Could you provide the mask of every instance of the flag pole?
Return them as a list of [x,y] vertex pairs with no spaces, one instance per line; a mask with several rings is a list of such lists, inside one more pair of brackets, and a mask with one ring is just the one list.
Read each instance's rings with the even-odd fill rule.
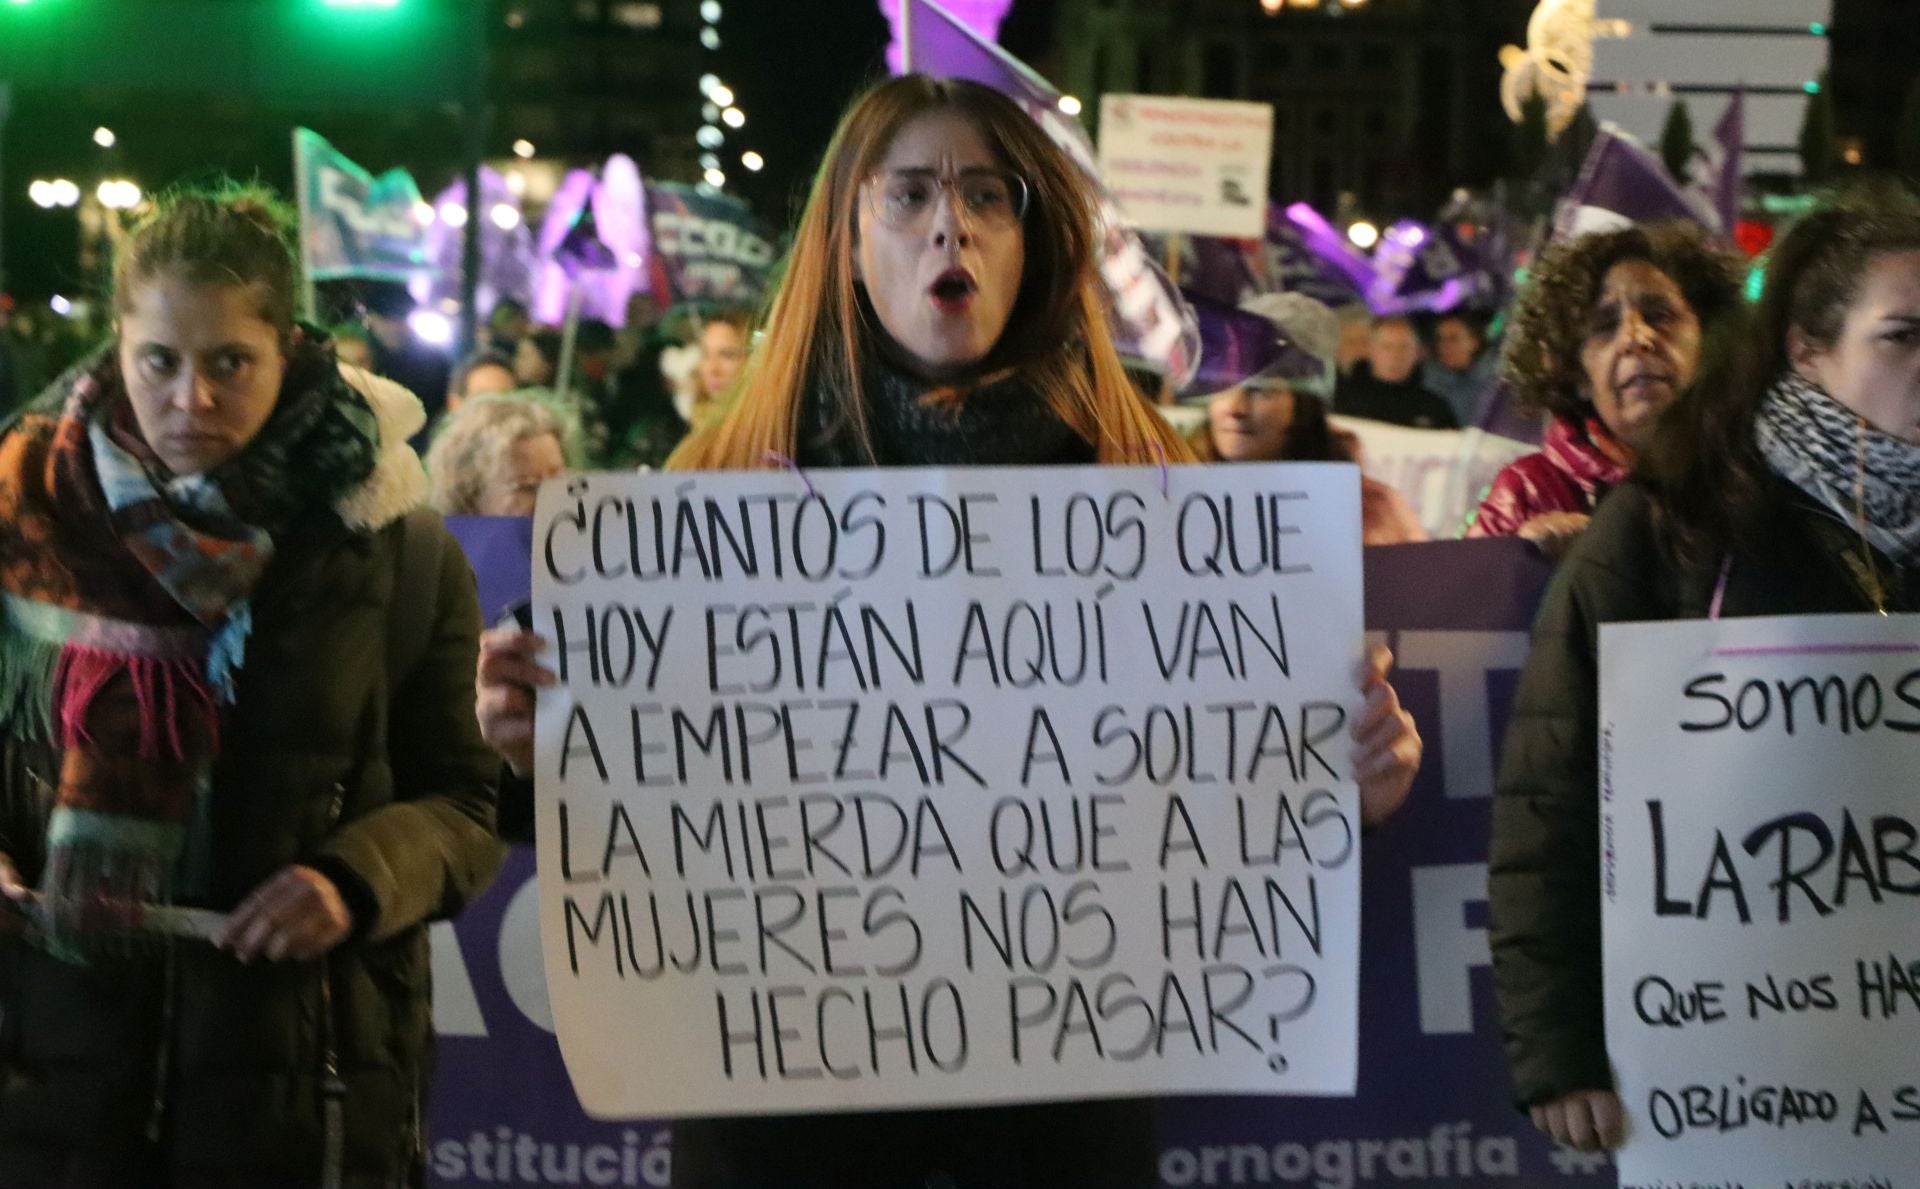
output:
[[913,47],[912,30],[913,18],[912,13],[915,0],[900,0],[899,11],[900,15],[899,28],[901,47],[902,74],[911,74],[913,70]]
[[309,192],[311,176],[300,128],[296,127],[292,132],[296,198],[298,215],[301,314],[308,322],[318,322],[317,289],[312,273],[310,241],[313,213],[310,208]]

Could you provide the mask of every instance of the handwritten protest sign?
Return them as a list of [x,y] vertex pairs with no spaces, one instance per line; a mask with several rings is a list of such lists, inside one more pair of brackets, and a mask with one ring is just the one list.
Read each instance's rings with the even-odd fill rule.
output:
[[1355,1083],[1359,830],[1348,731],[1360,699],[1351,682],[1362,638],[1357,472],[1349,465],[826,472],[582,477],[544,487],[534,526],[535,613],[564,686],[542,695],[537,716],[539,881],[548,985],[569,1074],[590,1113],[626,1117],[832,1110],[1174,1092],[1351,1094]]
[[1128,221],[1142,230],[1256,239],[1265,234],[1274,109],[1268,104],[1149,95],[1106,94],[1101,105],[1099,153],[1100,173]]
[[1622,1184],[1917,1186],[1920,1164],[1920,934],[1915,928],[1920,869],[1914,773],[1920,769],[1920,621],[1912,616],[1825,616],[1603,627],[1602,632],[1601,810],[1607,1036],[1629,1118],[1630,1140],[1618,1157]]

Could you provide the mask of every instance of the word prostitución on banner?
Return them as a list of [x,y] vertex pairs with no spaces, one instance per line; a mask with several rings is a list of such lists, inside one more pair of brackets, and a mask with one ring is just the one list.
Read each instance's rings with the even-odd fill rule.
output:
[[1602,629],[1601,803],[1607,1035],[1631,1129],[1618,1161],[1623,1186],[1684,1182],[1914,1186],[1920,1134],[1920,936],[1913,927],[1920,894],[1920,816],[1911,779],[1920,758],[1920,619],[1860,615],[1607,626]]
[[1355,1076],[1359,831],[1348,735],[1361,642],[1357,471],[1341,464],[1280,467],[827,472],[801,486],[792,475],[595,476],[547,485],[535,520],[535,613],[562,681],[538,708],[541,915],[548,979],[563,1055],[584,1106],[599,1116],[717,1115],[1170,1093],[1352,1093]]
[[757,302],[763,294],[777,253],[771,234],[741,201],[726,196],[703,194],[693,188],[673,183],[648,181],[645,188],[654,252],[675,302]]

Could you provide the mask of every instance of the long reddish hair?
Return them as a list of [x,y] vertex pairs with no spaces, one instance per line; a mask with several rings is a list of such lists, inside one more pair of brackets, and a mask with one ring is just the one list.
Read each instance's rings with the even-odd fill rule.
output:
[[[853,104],[836,131],[806,203],[781,283],[771,302],[765,333],[746,365],[735,405],[719,424],[685,442],[668,461],[669,469],[743,469],[771,467],[799,453],[798,414],[809,392],[818,391],[830,402],[830,425],[873,456],[860,373],[880,331],[855,277],[856,226],[861,189],[905,124],[933,111],[955,111],[970,121],[1005,164],[1027,180],[1031,196],[1024,224],[1026,264],[1008,325],[979,368],[979,380],[1017,378],[1051,406],[1060,419],[1094,447],[1101,463],[1190,462],[1193,452],[1130,384],[1108,330],[1105,297],[1096,267],[1098,206],[1089,180],[1017,104],[996,90],[976,83],[908,75],[877,84]],[[936,395],[964,400],[965,386]]]

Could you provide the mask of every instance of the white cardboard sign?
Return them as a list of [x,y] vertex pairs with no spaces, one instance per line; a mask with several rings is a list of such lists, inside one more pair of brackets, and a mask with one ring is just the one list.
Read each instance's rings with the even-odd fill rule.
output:
[[1920,794],[1920,617],[1860,615],[1602,626],[1601,847],[1607,1037],[1630,1127],[1618,1161],[1622,1187],[1676,1184],[1920,1186],[1920,944]]
[[1265,236],[1274,108],[1269,104],[1147,95],[1108,94],[1102,98],[1098,148],[1101,176],[1129,223],[1142,230],[1257,239]]
[[1351,678],[1363,644],[1357,470],[1343,464],[1281,466],[915,470],[587,476],[545,485],[534,524],[535,616],[563,685],[541,695],[537,716],[538,860],[546,975],[564,1059],[585,1107],[600,1118],[779,1113],[1175,1093],[1352,1094],[1355,1085],[1359,819],[1348,732],[1360,700]]

